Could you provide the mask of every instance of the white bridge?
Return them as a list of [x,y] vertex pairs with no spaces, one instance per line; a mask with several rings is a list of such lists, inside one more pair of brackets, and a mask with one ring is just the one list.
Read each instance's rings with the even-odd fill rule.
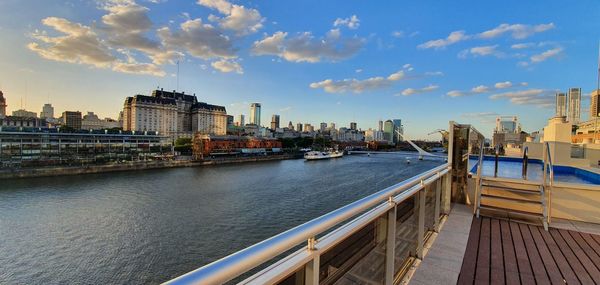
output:
[[[447,160],[447,156],[433,154],[422,149],[409,139],[407,138],[401,133],[397,130],[396,129],[396,133],[402,137],[405,140],[413,147],[417,150],[419,160],[423,160],[424,157],[431,157],[442,158],[446,160]],[[350,151],[347,153],[352,154],[369,154],[373,153],[380,154],[397,154],[401,152],[382,152],[360,151]]]

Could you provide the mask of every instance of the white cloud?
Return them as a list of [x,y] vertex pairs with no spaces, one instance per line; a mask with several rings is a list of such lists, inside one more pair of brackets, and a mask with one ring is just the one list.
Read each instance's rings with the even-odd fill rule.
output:
[[270,36],[266,36],[261,40],[254,42],[252,49],[253,55],[274,55],[292,62],[308,62],[313,63],[323,61],[337,61],[349,58],[357,53],[365,43],[364,39],[356,37],[346,38],[341,37],[339,30],[333,29],[324,37],[320,38],[316,38],[309,32],[301,33],[295,36],[288,37],[288,33],[279,31]]
[[278,110],[281,112],[286,112],[291,110],[293,108],[290,106],[285,107]]
[[223,58],[237,58],[236,51],[233,47],[232,42],[228,36],[223,34],[217,29],[211,25],[203,23],[201,19],[195,19],[193,20],[188,20],[182,23],[179,31],[173,32],[166,26],[158,30],[158,35],[167,47],[185,49],[191,55],[202,59]]
[[224,73],[235,72],[239,74],[243,74],[243,69],[239,63],[237,61],[222,59],[223,60],[216,61],[211,63],[211,66],[217,70]]
[[558,47],[548,50],[547,50],[539,54],[534,55],[530,57],[531,63],[537,63],[542,62],[550,58],[558,56],[562,53],[563,49],[564,48]]
[[334,21],[333,26],[336,27],[341,26],[345,26],[351,29],[357,29],[360,25],[360,21],[356,15],[352,15],[350,18],[346,18],[342,19],[343,18],[338,18]]
[[440,87],[436,85],[430,85],[425,87],[418,89],[420,88],[414,89],[416,88],[410,88],[404,89],[401,93],[396,95],[397,96],[399,95],[408,96],[416,94],[420,94],[434,91],[438,89]]
[[400,38],[404,37],[405,34],[404,31],[393,31],[391,34],[393,37]]
[[517,39],[523,39],[528,37],[536,33],[544,32],[555,28],[555,26],[552,22],[548,24],[531,25],[517,24],[502,24],[493,29],[478,34],[478,37],[485,39],[488,39],[498,37],[506,33],[510,33],[512,38]]
[[505,56],[505,54],[504,53],[497,50],[498,45],[491,45],[489,46],[479,46],[473,47],[469,49],[464,50],[459,53],[459,57],[461,58],[465,58],[469,55],[478,56],[487,56],[491,55],[500,58]]
[[530,48],[535,46],[535,43],[517,43],[519,44],[515,44],[511,45],[511,48],[514,49],[525,49]]
[[147,63],[127,63],[119,62],[115,63],[112,69],[115,71],[126,73],[137,74],[149,75],[162,77],[167,74],[157,66],[153,64]]
[[91,28],[77,23],[73,23],[63,18],[49,17],[42,20],[42,24],[49,27],[65,35],[53,37],[48,36],[46,32],[37,31],[31,35],[36,42],[28,43],[28,48],[44,58],[55,61],[84,64],[90,65],[101,68],[108,68],[116,59],[110,52],[108,47]]
[[486,93],[490,91],[490,88],[484,85],[480,85],[471,89],[471,92],[476,93]]
[[198,0],[198,4],[218,11],[225,16],[223,18],[213,15],[208,16],[210,21],[218,22],[220,26],[224,29],[235,31],[239,35],[245,35],[254,33],[261,29],[265,20],[261,15],[259,11],[255,9],[245,7],[241,5],[232,4],[225,0]]
[[503,82],[499,82],[494,85],[496,87],[494,88],[500,89],[509,88],[513,86],[513,85],[510,81],[507,81]]
[[532,89],[528,89],[526,90],[514,91],[496,94],[490,96],[490,99],[496,100],[499,99],[508,99],[512,104],[521,105],[533,105],[546,108],[553,107],[555,102],[555,96],[556,90]]
[[453,90],[446,93],[446,95],[450,97],[460,97],[468,95],[468,94],[465,93],[465,92],[457,90]]
[[328,79],[318,82],[311,83],[309,86],[314,89],[322,88],[325,92],[332,93],[346,93],[348,92],[359,93],[385,88],[391,86],[395,82],[405,78],[405,73],[401,69],[400,71],[393,73],[386,77],[381,76],[368,78],[363,80],[355,79],[346,79],[335,81],[331,79]]
[[445,48],[445,47],[470,38],[471,37],[467,35],[466,36],[465,31],[461,30],[459,31],[455,31],[449,34],[445,39],[431,40],[419,45],[418,48],[423,49],[427,49],[432,48],[437,49],[441,49]]

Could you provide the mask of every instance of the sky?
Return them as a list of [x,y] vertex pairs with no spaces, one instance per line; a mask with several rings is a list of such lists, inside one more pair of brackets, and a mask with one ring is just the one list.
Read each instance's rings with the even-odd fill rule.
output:
[[[57,114],[67,110],[92,111],[102,117],[117,117],[127,96],[146,94],[157,88],[196,94],[200,101],[226,106],[229,115],[249,114],[250,102],[262,103],[262,125],[268,125],[272,114],[280,114],[282,124],[334,122],[341,127],[355,121],[361,129],[376,128],[379,120],[402,119],[408,137],[423,139],[439,139],[439,135],[427,135],[437,129],[447,127],[450,120],[473,125],[490,137],[496,116],[518,116],[524,131],[540,130],[553,115],[555,93],[579,86],[586,95],[596,88],[600,33],[600,2],[593,0],[569,1],[356,1],[352,0],[324,1],[132,0],[85,1],[81,0],[1,0],[0,5],[0,88],[7,99],[9,112],[22,108],[40,113],[43,103],[52,103]],[[582,118],[588,117],[589,95],[582,101]]]

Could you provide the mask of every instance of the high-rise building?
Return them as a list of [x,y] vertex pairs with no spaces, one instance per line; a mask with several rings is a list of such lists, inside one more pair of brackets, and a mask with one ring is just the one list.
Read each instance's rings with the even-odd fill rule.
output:
[[392,140],[396,143],[399,142],[403,140],[402,136],[403,134],[403,127],[401,121],[401,119],[394,119],[392,121],[394,125],[394,134],[393,136],[394,140]]
[[520,129],[518,123],[518,118],[515,116],[501,116],[496,118],[496,127],[494,131],[496,133],[519,133]]
[[244,126],[245,124],[245,116],[242,114],[241,113],[238,117],[238,118],[237,122],[238,126]]
[[261,124],[261,104],[259,103],[252,103],[250,107],[250,124],[254,124],[258,126],[262,125]]
[[581,115],[580,110],[581,112],[581,88],[570,88],[568,92],[569,102],[568,121],[572,123],[572,124],[576,124],[580,122]]
[[272,114],[271,125],[271,129],[274,130],[275,130],[280,127],[280,115],[274,114],[273,116]]
[[54,118],[54,107],[49,103],[43,105],[42,110],[40,113],[40,118],[45,119],[50,119]]
[[596,89],[598,90],[593,91],[591,95],[590,114],[590,119],[598,117],[600,117],[600,89]]
[[378,125],[378,131],[379,131],[383,132],[383,128],[384,122],[381,120],[379,120]]
[[322,122],[321,124],[320,122],[320,127],[319,131],[321,132],[325,132],[325,131],[327,128],[327,123]]
[[6,115],[6,109],[7,105],[6,103],[6,99],[5,99],[2,91],[0,91],[0,117],[5,117]]
[[557,93],[556,96],[556,114],[554,114],[558,117],[566,117],[567,115],[567,97],[565,93]]
[[357,130],[357,123],[355,122],[351,122],[350,125],[350,129],[353,130]]
[[384,123],[383,130],[384,128],[384,140],[385,140],[389,142],[393,142],[394,134],[394,124],[392,120],[386,120]]
[[62,115],[63,125],[70,128],[77,130],[81,129],[82,127],[82,116],[81,112],[77,111],[64,111]]
[[289,121],[288,128],[290,130],[294,130],[294,127],[292,121]]
[[330,130],[336,130],[336,124],[334,122],[330,122],[329,127]]
[[303,127],[302,123],[297,123],[296,126],[296,131],[301,132],[303,131]]

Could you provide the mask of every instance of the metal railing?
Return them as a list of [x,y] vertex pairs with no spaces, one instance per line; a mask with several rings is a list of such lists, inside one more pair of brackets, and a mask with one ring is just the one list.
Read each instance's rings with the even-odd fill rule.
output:
[[523,154],[522,169],[522,179],[527,180],[528,159],[528,146],[525,146],[523,150]]
[[[285,280],[287,284],[298,284],[315,285],[321,282],[329,284],[351,273],[360,264],[371,266],[372,271],[382,272],[380,280],[375,283],[391,284],[403,274],[399,268],[408,268],[405,263],[410,259],[423,258],[423,249],[428,230],[437,231],[441,217],[449,212],[449,200],[451,181],[448,162],[437,167],[375,193],[310,221],[167,282],[164,284],[221,284],[241,277],[258,266],[272,264],[239,283],[242,284],[277,284]],[[307,243],[302,248],[273,263],[274,258],[302,244]]]
[[548,225],[551,220],[551,207],[552,209],[551,202],[552,190],[554,182],[554,172],[551,154],[550,150],[550,146],[548,142],[544,142],[543,159],[543,176],[542,187],[545,191],[547,196],[547,202],[543,201],[548,204],[544,208],[546,212],[545,213]]
[[[482,181],[483,181],[482,177],[483,169],[484,147],[484,141],[482,141],[481,144],[479,157],[477,167],[477,176],[475,194],[475,213],[477,218],[479,218],[480,211],[481,195]],[[497,166],[497,160],[496,162],[496,168]]]

